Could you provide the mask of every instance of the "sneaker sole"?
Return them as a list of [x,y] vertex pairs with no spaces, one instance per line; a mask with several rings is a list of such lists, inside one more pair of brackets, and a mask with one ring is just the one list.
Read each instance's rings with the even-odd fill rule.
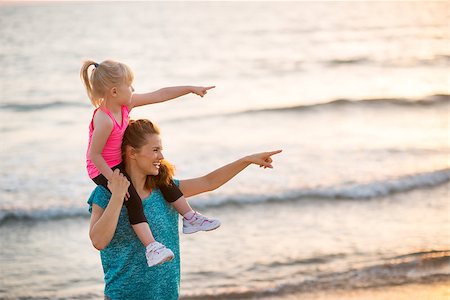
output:
[[196,227],[198,228],[191,228],[187,229],[183,228],[183,234],[191,234],[195,233],[199,231],[211,231],[216,229],[220,227],[221,225],[220,221],[216,226],[210,227],[212,228],[203,229]]
[[169,256],[160,261],[154,264],[148,266],[150,267],[157,266],[163,264],[163,263],[171,261],[174,257],[175,256]]

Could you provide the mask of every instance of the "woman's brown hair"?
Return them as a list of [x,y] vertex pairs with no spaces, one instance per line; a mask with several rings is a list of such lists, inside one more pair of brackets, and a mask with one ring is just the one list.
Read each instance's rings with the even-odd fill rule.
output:
[[[150,134],[160,134],[160,131],[158,127],[150,121],[145,119],[140,119],[138,120],[130,120],[129,124],[124,134],[122,145],[122,159],[126,164],[126,150],[128,146],[138,150],[145,145],[147,141],[146,136]],[[148,175],[144,186],[148,189],[152,189],[156,187],[164,186],[168,186],[171,184],[174,173],[174,166],[167,161],[162,159],[158,175]]]

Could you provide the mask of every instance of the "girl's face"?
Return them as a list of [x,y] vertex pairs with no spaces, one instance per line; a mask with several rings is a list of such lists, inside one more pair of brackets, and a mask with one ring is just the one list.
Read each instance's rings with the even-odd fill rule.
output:
[[162,153],[162,145],[160,136],[157,134],[150,134],[146,136],[147,143],[142,147],[135,153],[135,159],[137,164],[137,168],[139,168],[143,174],[150,175],[158,175],[161,161],[165,158]]
[[121,105],[130,105],[131,103],[131,98],[132,94],[134,91],[134,89],[131,84],[124,83],[117,87],[117,98]]

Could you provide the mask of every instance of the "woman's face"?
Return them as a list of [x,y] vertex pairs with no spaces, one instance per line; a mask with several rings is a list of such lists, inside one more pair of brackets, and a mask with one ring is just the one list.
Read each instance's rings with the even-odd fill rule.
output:
[[157,134],[152,134],[146,136],[147,143],[142,147],[135,153],[135,159],[138,167],[142,172],[147,175],[158,175],[161,161],[164,157],[162,153],[162,145],[160,136]]

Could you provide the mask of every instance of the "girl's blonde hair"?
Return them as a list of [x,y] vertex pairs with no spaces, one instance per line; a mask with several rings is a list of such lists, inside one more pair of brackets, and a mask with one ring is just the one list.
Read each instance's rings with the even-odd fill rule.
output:
[[[126,128],[122,142],[122,160],[127,163],[126,153],[128,146],[138,151],[147,143],[147,135],[160,134],[160,131],[158,127],[150,121],[146,119],[141,119],[137,120],[130,120],[128,127]],[[151,175],[147,176],[145,184],[145,188],[151,189],[163,186],[169,186],[172,184],[172,180],[174,173],[174,166],[170,164],[167,160],[162,160],[161,163],[158,175],[155,176]]]
[[[122,84],[126,84],[131,85],[134,79],[134,75],[130,67],[123,63],[111,60],[106,60],[99,64],[92,60],[88,60],[84,62],[80,71],[80,75],[92,104],[96,107],[100,106],[103,101],[107,91]],[[89,70],[90,66],[95,66],[89,77]]]

